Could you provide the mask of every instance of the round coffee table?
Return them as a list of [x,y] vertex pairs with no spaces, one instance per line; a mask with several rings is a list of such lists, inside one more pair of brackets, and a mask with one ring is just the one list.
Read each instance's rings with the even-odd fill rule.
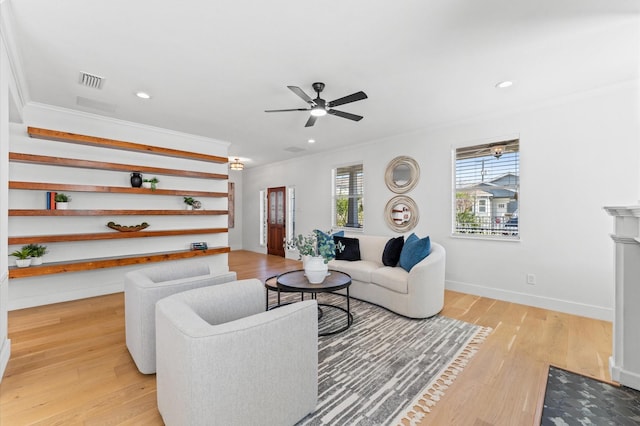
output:
[[[347,320],[345,325],[335,330],[326,331],[318,334],[321,336],[325,336],[339,333],[348,329],[353,322],[353,316],[350,311],[350,304],[349,287],[351,284],[351,278],[348,274],[338,271],[330,270],[328,275],[322,283],[318,284],[310,284],[302,269],[283,273],[277,276],[271,277],[265,281],[266,290],[277,291],[278,295],[277,307],[281,305],[280,292],[300,292],[302,300],[304,300],[304,294],[308,292],[315,301],[318,293],[330,293],[345,289],[346,291],[346,309],[342,307],[323,303],[318,303],[319,309],[319,318],[323,317],[321,306],[343,311],[347,316]],[[267,296],[267,309],[269,309],[268,304],[268,293]]]

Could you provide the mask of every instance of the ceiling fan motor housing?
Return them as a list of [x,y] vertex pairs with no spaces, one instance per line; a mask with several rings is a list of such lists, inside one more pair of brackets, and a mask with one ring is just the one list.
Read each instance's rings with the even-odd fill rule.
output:
[[314,82],[312,86],[315,92],[318,93],[318,95],[322,92],[325,86],[325,84],[321,82]]

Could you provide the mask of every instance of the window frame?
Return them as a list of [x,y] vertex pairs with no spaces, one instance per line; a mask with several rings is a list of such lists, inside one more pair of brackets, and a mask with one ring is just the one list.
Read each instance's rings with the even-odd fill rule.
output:
[[[364,232],[365,214],[365,167],[363,161],[357,161],[355,162],[338,165],[332,168],[331,211],[331,223],[332,229],[337,229],[352,232]],[[355,198],[358,209],[361,212],[356,212],[359,226],[354,226],[338,225],[337,214],[337,201],[339,197],[337,193],[337,179],[339,169],[346,169],[349,168],[360,168],[361,175],[359,188],[360,194],[357,193],[353,194],[349,193],[346,198]],[[358,198],[361,201],[358,203]]]
[[[521,172],[520,168],[521,152],[521,142],[519,134],[510,136],[511,137],[466,143],[456,146],[452,146],[451,154],[452,174],[451,194],[452,198],[451,207],[451,237],[455,238],[518,242],[521,238],[521,228],[519,224],[521,192]],[[478,155],[469,155],[462,159],[479,159],[492,160],[494,166],[501,159],[492,159],[491,148],[496,145],[507,145],[507,152],[500,157],[513,162],[513,167],[505,167],[506,172],[497,173],[493,176],[495,180],[513,173],[515,177],[515,183],[511,185],[498,186],[499,189],[505,189],[514,192],[510,202],[502,201],[495,201],[493,196],[466,201],[472,205],[470,213],[478,219],[489,218],[487,227],[480,227],[476,233],[469,229],[461,230],[458,226],[457,220],[460,197],[458,197],[461,187],[459,186],[458,153],[463,150],[462,154],[477,149]],[[512,218],[518,218],[515,227],[506,223]],[[485,201],[485,212],[480,212],[480,200]],[[505,204],[506,212],[498,208],[498,204]],[[475,182],[475,185],[480,186],[486,182],[482,181]],[[470,184],[468,190],[474,186]],[[507,198],[501,196],[496,198]]]

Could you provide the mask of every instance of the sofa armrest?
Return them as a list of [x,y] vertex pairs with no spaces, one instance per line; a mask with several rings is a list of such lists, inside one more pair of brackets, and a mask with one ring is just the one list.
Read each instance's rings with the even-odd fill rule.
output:
[[408,292],[414,300],[420,301],[421,305],[419,308],[423,313],[422,317],[426,317],[434,315],[441,311],[444,305],[445,274],[446,262],[446,251],[440,244],[431,242],[432,249],[430,254],[424,259],[413,267],[408,275]]

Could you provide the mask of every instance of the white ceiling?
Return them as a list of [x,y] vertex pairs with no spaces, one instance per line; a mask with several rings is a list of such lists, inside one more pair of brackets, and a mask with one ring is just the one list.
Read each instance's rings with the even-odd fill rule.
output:
[[[229,155],[243,157],[248,167],[453,122],[488,113],[516,109],[557,97],[638,78],[640,0],[327,0],[320,2],[297,0],[193,0],[180,2],[160,0],[11,0],[12,26],[29,100],[232,142]],[[329,115],[319,119],[314,127],[306,128],[307,112],[264,113],[265,109],[306,108],[306,104],[285,86],[298,86],[313,96],[312,82],[325,82],[324,100],[334,99],[362,90],[370,98],[335,108],[365,117],[360,123]],[[105,77],[101,91],[78,84],[80,70]],[[514,86],[500,91],[493,86],[501,80],[513,80]],[[149,92],[153,99],[145,101],[133,96],[138,89]],[[285,150],[291,146],[306,150],[295,154]]]

